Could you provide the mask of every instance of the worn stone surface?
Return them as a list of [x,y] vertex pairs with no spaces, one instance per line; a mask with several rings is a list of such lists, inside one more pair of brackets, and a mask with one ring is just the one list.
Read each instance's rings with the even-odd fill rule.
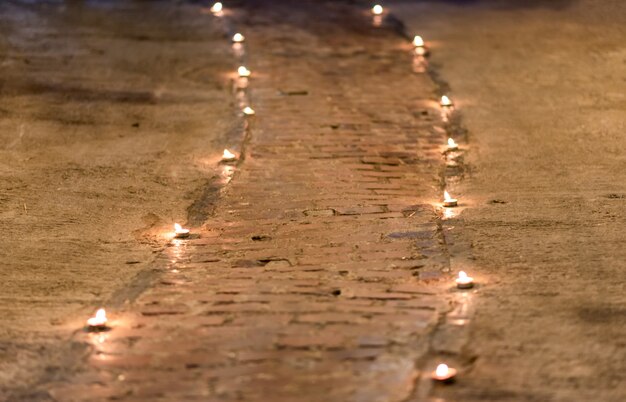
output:
[[[226,32],[242,31],[247,37],[245,48],[233,51],[253,72],[246,91],[233,92],[239,108],[251,104],[257,116],[247,118],[246,139],[238,164],[220,164],[222,176],[230,181],[212,209],[210,219],[187,240],[173,240],[153,265],[161,274],[133,303],[110,311],[112,330],[101,334],[76,333],[72,340],[90,346],[73,371],[55,378],[45,377],[36,389],[13,396],[63,402],[105,400],[138,401],[244,400],[249,401],[344,401],[405,401],[418,395],[417,389],[432,367],[430,337],[443,314],[455,306],[445,274],[451,267],[438,208],[443,168],[442,146],[447,136],[437,100],[437,87],[426,74],[414,74],[412,48],[387,19],[377,28],[367,10],[348,4],[304,1],[293,7],[287,2],[275,2],[270,9],[261,2],[248,2],[244,8],[229,9],[221,21]],[[221,74],[228,75],[237,67],[235,63]]]
[[626,300],[624,284],[626,266],[625,199],[624,121],[626,84],[624,76],[626,9],[622,1],[488,1],[468,2],[392,2],[391,9],[404,17],[412,32],[420,33],[433,44],[432,63],[440,66],[439,75],[448,81],[469,133],[471,178],[455,189],[470,206],[457,222],[456,241],[473,244],[474,274],[483,285],[478,290],[468,352],[478,358],[455,386],[441,389],[437,396],[449,401],[599,401],[616,402],[626,400]]
[[[129,285],[140,271],[150,272],[155,254],[168,240],[159,236],[176,221],[186,221],[188,205],[211,194],[209,180],[217,173],[215,167],[225,143],[231,143],[232,130],[240,124],[232,109],[233,101],[227,79],[216,74],[235,63],[221,27],[197,12],[197,6],[167,2],[75,1],[0,1],[0,233],[0,388],[27,383],[54,370],[55,362],[67,355],[69,350],[58,343],[67,341],[67,324],[84,317],[105,300],[125,301]],[[133,289],[140,290],[150,275],[141,274]]]

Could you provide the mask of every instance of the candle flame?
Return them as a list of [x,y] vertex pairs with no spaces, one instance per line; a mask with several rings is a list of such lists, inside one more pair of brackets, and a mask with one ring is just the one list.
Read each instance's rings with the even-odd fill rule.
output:
[[251,71],[244,66],[239,66],[237,71],[239,76],[242,77],[247,77],[251,75]]
[[223,159],[233,159],[237,156],[231,152],[227,149],[224,149],[223,154]]
[[441,105],[444,106],[450,106],[452,105],[452,101],[445,95],[444,94],[441,98]]
[[424,42],[422,37],[418,35],[417,35],[414,37],[413,44],[415,47],[422,47],[424,46]]
[[245,38],[241,33],[235,33],[232,38],[232,41],[238,43],[242,42],[246,39]]
[[382,14],[384,10],[382,6],[377,4],[378,5],[373,6],[372,9],[372,13],[375,15],[380,15]]
[[451,148],[456,148],[458,146],[455,142],[454,139],[450,138],[448,138],[448,147]]
[[458,275],[458,278],[461,279],[467,279],[468,277],[468,276],[464,271],[460,271]]
[[444,191],[444,199],[445,201],[449,201],[453,199],[447,191]]
[[439,364],[437,367],[435,372],[437,376],[443,377],[447,375],[448,375],[449,369],[449,367],[445,364]]
[[95,315],[87,320],[87,324],[90,326],[101,326],[105,325],[107,321],[106,312],[104,308],[101,308],[97,310]]
[[217,2],[210,8],[211,12],[216,13],[222,12],[223,6],[221,2]]
[[246,115],[255,115],[255,111],[250,107],[248,106],[243,109],[243,113]]
[[180,224],[176,223],[174,225],[175,231],[177,231],[177,232],[182,230],[182,226]]

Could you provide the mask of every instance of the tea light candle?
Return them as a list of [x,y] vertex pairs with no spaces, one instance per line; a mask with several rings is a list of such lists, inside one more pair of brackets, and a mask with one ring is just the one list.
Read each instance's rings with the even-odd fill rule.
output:
[[174,225],[175,230],[174,235],[175,238],[185,238],[189,237],[190,233],[190,230],[188,229],[182,228],[182,226],[180,224],[176,223]]
[[448,383],[453,381],[457,373],[456,369],[449,367],[445,364],[439,364],[435,370],[431,374],[431,378],[435,381],[444,383]]
[[223,6],[221,2],[216,2],[210,9],[210,11],[214,14],[219,14],[222,12]]
[[444,201],[443,203],[444,207],[456,207],[458,204],[458,200],[450,197],[449,193],[446,191],[444,191]]
[[240,33],[235,33],[232,38],[232,41],[235,43],[241,43],[245,41],[245,37]]
[[378,5],[373,6],[371,10],[373,15],[380,15],[382,14],[384,10],[382,6],[377,4]]
[[87,326],[88,330],[93,331],[101,331],[107,329],[107,320],[105,308],[101,308],[97,310],[95,315],[87,320]]
[[228,162],[229,161],[235,161],[237,158],[238,157],[227,149],[224,149],[222,159],[222,161]]
[[243,111],[244,114],[250,116],[255,115],[255,111],[250,107],[248,106],[244,108]]
[[447,145],[448,152],[449,151],[455,151],[459,149],[458,145],[452,138],[448,138]]
[[240,78],[241,77],[250,77],[251,73],[251,71],[244,66],[240,66],[237,71]]
[[418,35],[416,35],[413,40],[413,45],[417,48],[422,48],[426,46],[422,37]]
[[441,106],[445,107],[449,107],[453,106],[453,104],[451,100],[445,95],[444,94],[441,98],[440,102]]
[[468,276],[464,271],[460,271],[456,280],[455,281],[458,289],[468,289],[473,287],[474,286],[474,282],[473,278]]

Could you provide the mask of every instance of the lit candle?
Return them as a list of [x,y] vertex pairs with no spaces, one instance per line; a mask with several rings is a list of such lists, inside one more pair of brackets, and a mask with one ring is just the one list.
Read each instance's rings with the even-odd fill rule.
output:
[[455,281],[458,289],[468,289],[473,287],[474,286],[474,282],[473,278],[468,276],[464,271],[460,271],[456,280]]
[[445,364],[439,364],[435,370],[431,374],[431,378],[436,381],[444,383],[448,383],[453,381],[457,373],[457,370],[449,367]]
[[235,33],[232,38],[232,41],[236,43],[240,43],[244,42],[245,38],[241,33]]
[[255,111],[250,107],[248,106],[244,108],[243,111],[244,114],[250,116],[255,115]]
[[445,95],[443,95],[440,102],[441,106],[445,107],[449,107],[453,106],[453,104],[451,100]]
[[251,71],[244,66],[240,66],[237,71],[240,78],[241,77],[250,77],[251,73]]
[[444,191],[444,201],[443,203],[444,207],[456,207],[458,204],[458,200],[450,197],[449,193],[446,191]]
[[449,145],[447,147],[449,151],[454,151],[458,150],[458,144],[452,138],[448,138],[447,144]]
[[190,230],[188,229],[182,228],[182,226],[180,224],[176,223],[174,225],[175,230],[174,235],[175,238],[185,238],[189,237],[190,233]]
[[382,14],[384,10],[382,6],[377,4],[378,5],[373,6],[371,10],[374,15],[380,15]]
[[221,2],[217,2],[211,7],[210,11],[215,14],[218,14],[222,12],[223,6]]
[[237,159],[237,156],[228,150],[228,149],[224,149],[222,159],[222,161],[228,162],[226,161],[233,161]]
[[418,48],[422,48],[426,45],[425,44],[422,37],[418,35],[416,35],[413,40],[413,45]]
[[101,308],[97,310],[95,315],[87,320],[87,326],[88,330],[93,331],[101,331],[107,329],[107,320],[106,313],[105,309]]

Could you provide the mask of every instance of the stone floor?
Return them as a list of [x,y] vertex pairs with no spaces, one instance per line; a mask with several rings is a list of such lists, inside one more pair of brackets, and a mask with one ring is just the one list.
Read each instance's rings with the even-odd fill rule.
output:
[[243,46],[232,47],[235,56],[253,72],[247,83],[231,77],[238,108],[252,106],[255,116],[242,116],[245,141],[239,147],[239,161],[221,166],[225,186],[205,225],[192,228],[193,234],[188,240],[174,240],[152,267],[160,272],[156,281],[135,300],[109,312],[112,330],[100,334],[76,332],[73,342],[90,345],[71,374],[41,385],[40,398],[58,401],[92,401],[97,400],[150,401],[235,400],[258,401],[398,401],[421,400],[434,393],[429,376],[437,361],[453,362],[462,370],[468,359],[462,355],[460,342],[444,342],[453,335],[442,333],[446,314],[454,311],[462,327],[465,322],[456,299],[459,293],[450,286],[450,256],[439,204],[445,173],[460,171],[456,163],[442,153],[451,126],[437,101],[440,90],[425,71],[426,59],[416,56],[391,15],[373,20],[368,10],[344,4],[302,2],[297,9],[278,2],[269,10],[261,10],[262,2],[248,3],[245,9],[229,9],[221,18],[226,35],[241,31],[247,38]]

